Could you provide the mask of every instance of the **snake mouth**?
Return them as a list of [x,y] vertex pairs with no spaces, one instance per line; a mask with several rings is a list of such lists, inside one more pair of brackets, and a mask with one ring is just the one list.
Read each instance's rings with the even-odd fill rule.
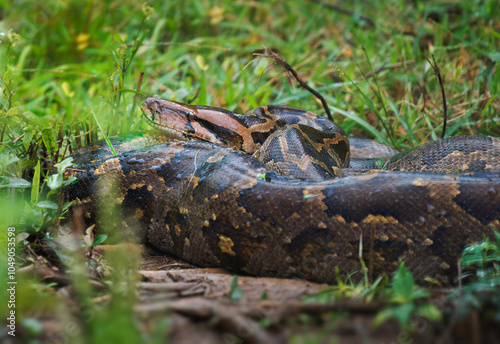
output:
[[175,140],[186,141],[191,141],[195,139],[195,137],[193,137],[189,136],[186,132],[173,128],[167,126],[163,126],[160,124],[155,122],[151,119],[151,115],[152,116],[150,112],[148,113],[149,110],[142,109],[143,111],[143,117],[148,124],[162,132],[162,134],[163,134],[168,137]]
[[153,98],[148,98],[142,103],[141,108],[147,122],[167,135],[173,136],[174,139],[189,141],[201,141],[222,144],[227,144],[221,133],[228,123],[220,124],[215,121],[222,119],[227,122],[227,117],[218,110],[214,111],[210,108],[202,106],[193,106],[169,100]]
[[[153,98],[149,98],[140,106],[143,113],[143,117],[148,124],[162,132],[166,136],[174,140],[187,141],[203,141],[193,133],[186,131],[185,127],[187,122],[186,117],[182,112],[160,103],[158,99]],[[180,105],[183,105],[181,104],[170,101],[167,102]]]

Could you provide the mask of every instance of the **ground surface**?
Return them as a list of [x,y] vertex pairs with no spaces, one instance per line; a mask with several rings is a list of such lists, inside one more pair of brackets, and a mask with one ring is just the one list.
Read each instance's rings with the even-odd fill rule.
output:
[[[42,328],[35,337],[42,342],[87,342],[84,335],[73,327],[75,322],[110,321],[106,316],[99,320],[95,312],[116,302],[122,302],[118,293],[110,294],[109,286],[98,275],[106,275],[107,261],[101,257],[121,249],[129,253],[142,251],[140,263],[132,279],[135,280],[134,299],[130,305],[134,324],[141,330],[141,340],[166,340],[172,343],[407,343],[496,343],[500,337],[500,328],[475,310],[469,312],[465,318],[458,320],[456,306],[447,297],[452,290],[435,289],[429,299],[446,315],[442,322],[430,321],[417,315],[411,318],[412,326],[403,328],[393,319],[374,327],[374,320],[377,314],[387,307],[387,300],[364,301],[354,297],[338,298],[324,303],[318,295],[331,293],[331,286],[298,280],[244,276],[238,276],[235,287],[234,273],[221,269],[198,268],[175,258],[162,255],[150,248],[137,245],[102,245],[85,251],[87,266],[94,266],[90,271],[96,276],[90,284],[99,296],[91,298],[93,309],[86,309],[79,306],[78,288],[73,284],[72,272],[60,270],[50,248],[44,247],[30,252],[34,263],[20,273],[40,277],[44,284],[57,283],[55,289],[50,288],[53,297],[58,300],[59,308],[69,308],[70,312],[64,320],[53,310],[30,312],[24,316],[38,320]],[[18,332],[21,342],[33,338],[28,325]],[[7,343],[17,342],[5,337]]]

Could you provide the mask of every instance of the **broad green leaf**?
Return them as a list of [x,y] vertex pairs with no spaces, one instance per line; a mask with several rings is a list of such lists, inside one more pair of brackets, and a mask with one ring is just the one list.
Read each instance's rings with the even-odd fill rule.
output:
[[13,188],[24,188],[31,187],[31,182],[30,184],[27,180],[19,178],[12,178],[11,180],[10,178],[6,184],[2,184],[1,183],[0,188],[12,187]]
[[5,166],[7,166],[13,163],[20,161],[21,160],[17,157],[7,157],[5,161]]
[[104,234],[99,234],[101,235],[96,236],[92,244],[92,246],[96,246],[102,243],[106,240],[108,236]]
[[394,309],[393,307],[393,315],[397,320],[400,325],[403,326],[408,324],[413,312],[415,309],[415,304],[411,303],[407,303],[395,307]]
[[60,188],[62,184],[63,180],[62,174],[58,173],[59,174],[54,174],[49,176],[49,179],[47,185],[51,190],[54,190]]
[[31,203],[32,205],[38,202],[39,194],[40,175],[41,171],[40,160],[38,160],[35,168],[32,185],[31,196]]
[[47,200],[43,201],[42,201],[36,204],[37,207],[47,209],[52,209],[57,210],[58,208],[58,207],[57,203]]
[[388,320],[394,317],[394,309],[392,308],[385,308],[376,315],[374,320],[373,325],[375,328],[386,322]]
[[419,305],[416,311],[417,314],[431,321],[437,321],[441,320],[442,316],[442,314],[440,310],[434,305],[430,303],[424,303],[420,305]]
[[25,149],[28,149],[30,144],[32,143],[34,134],[32,130],[27,130],[25,133],[25,135],[22,140],[23,145]]
[[421,298],[425,298],[430,296],[430,294],[427,290],[421,289],[416,289],[418,290],[414,290],[411,294],[409,300],[413,301]]
[[20,322],[22,326],[31,336],[35,337],[40,335],[43,331],[43,326],[41,322],[37,319],[33,318],[25,318],[20,320]]
[[49,128],[45,128],[47,129],[42,129],[42,139],[46,148],[49,153],[53,153],[53,152],[55,148],[55,138],[53,129]]
[[238,278],[237,276],[233,276],[230,283],[230,289],[229,296],[230,300],[240,300],[243,295],[243,291],[240,287],[238,283]]
[[68,157],[59,163],[55,165],[58,169],[59,172],[62,173],[69,167],[73,164],[73,157]]
[[393,278],[393,282],[392,285],[394,292],[403,296],[408,297],[410,296],[414,287],[414,280],[412,275],[408,269],[404,265],[402,262]]
[[17,115],[19,112],[19,108],[17,107],[13,107],[9,109],[6,114],[8,115],[6,116],[10,116]]

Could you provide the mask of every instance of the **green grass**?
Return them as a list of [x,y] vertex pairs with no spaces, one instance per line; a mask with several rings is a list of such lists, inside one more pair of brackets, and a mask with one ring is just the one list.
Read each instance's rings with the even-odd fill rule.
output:
[[[298,107],[324,114],[320,104],[311,94],[299,88],[278,68],[265,59],[258,59],[244,68],[254,58],[253,53],[266,47],[278,51],[308,83],[322,93],[327,100],[337,122],[351,135],[373,138],[405,149],[439,137],[442,129],[442,101],[438,82],[424,56],[434,54],[444,79],[449,111],[448,135],[471,134],[500,136],[499,102],[500,86],[498,17],[500,8],[497,1],[441,2],[435,6],[423,1],[352,2],[346,5],[353,15],[342,14],[310,1],[172,1],[143,4],[132,1],[0,1],[0,86],[0,194],[1,224],[15,224],[19,232],[42,233],[40,237],[49,236],[57,227],[58,217],[63,210],[63,203],[56,193],[48,195],[51,189],[60,190],[61,184],[51,184],[49,178],[55,167],[71,150],[109,136],[151,129],[141,119],[139,105],[146,97],[154,95],[165,98],[221,107],[243,112],[263,104],[280,104]],[[392,65],[372,78],[365,79],[362,75]],[[32,281],[41,294],[51,297],[36,281]],[[369,15],[375,23],[374,27],[360,18]],[[0,264],[4,270],[6,257],[1,248]],[[82,292],[82,299],[93,297],[91,292]],[[141,72],[145,72],[141,87],[137,92]],[[4,246],[6,238],[3,229],[0,244]]]

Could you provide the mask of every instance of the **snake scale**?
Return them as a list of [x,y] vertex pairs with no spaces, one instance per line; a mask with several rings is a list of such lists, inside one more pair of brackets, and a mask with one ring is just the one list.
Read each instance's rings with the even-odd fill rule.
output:
[[[281,106],[262,106],[244,115],[217,108],[187,105],[149,97],[142,105],[146,120],[169,135],[169,142],[160,142],[153,137],[116,141],[115,146],[123,153],[112,157],[105,144],[95,145],[75,153],[76,182],[67,189],[67,196],[84,209],[83,214],[89,224],[110,216],[107,204],[118,205],[120,216],[115,229],[137,235],[140,239],[162,251],[202,267],[223,267],[239,272],[262,276],[290,277],[329,283],[336,282],[336,268],[343,276],[362,268],[360,256],[373,276],[394,271],[402,260],[418,281],[428,276],[449,284],[456,276],[457,262],[465,245],[492,235],[492,229],[500,229],[500,138],[474,136],[448,138],[422,145],[413,150],[374,160],[384,169],[362,170],[349,168],[349,159],[355,155],[349,148],[349,141],[340,127],[308,111]],[[395,153],[389,147],[383,156]]]

